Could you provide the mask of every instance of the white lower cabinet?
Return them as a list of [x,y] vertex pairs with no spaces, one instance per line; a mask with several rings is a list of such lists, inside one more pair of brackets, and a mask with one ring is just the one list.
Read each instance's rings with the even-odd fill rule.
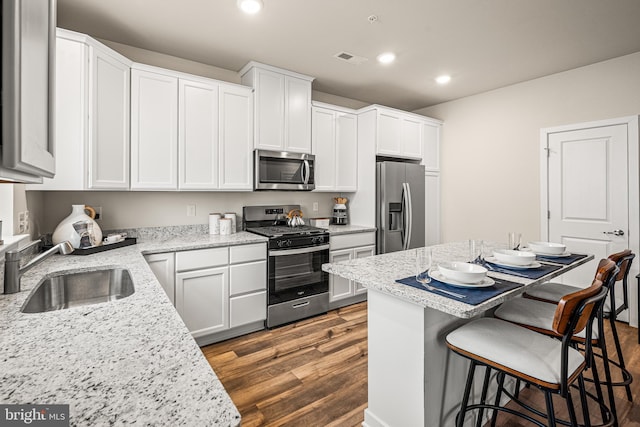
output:
[[[375,232],[368,232],[333,236],[330,237],[330,244],[331,248],[328,262],[333,263],[355,259],[363,258],[375,255]],[[331,309],[347,305],[366,299],[366,289],[360,283],[333,275],[329,276],[329,289],[330,307]]]
[[174,304],[183,321],[199,344],[203,345],[262,329],[266,318],[267,274],[267,259],[266,242],[236,246],[212,248],[146,255],[145,259]]
[[228,266],[186,272],[176,273],[176,295],[175,302],[176,308],[194,338],[197,338],[226,330],[229,326],[228,313]]
[[154,274],[165,291],[171,303],[175,305],[175,256],[173,252],[169,253],[151,254],[145,256],[145,259]]

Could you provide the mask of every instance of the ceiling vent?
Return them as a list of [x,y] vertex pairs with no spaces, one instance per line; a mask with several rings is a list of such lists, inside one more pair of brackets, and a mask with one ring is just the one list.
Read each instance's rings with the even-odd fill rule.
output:
[[367,61],[368,59],[364,57],[357,56],[347,52],[340,52],[332,56],[338,59],[355,65],[359,65]]

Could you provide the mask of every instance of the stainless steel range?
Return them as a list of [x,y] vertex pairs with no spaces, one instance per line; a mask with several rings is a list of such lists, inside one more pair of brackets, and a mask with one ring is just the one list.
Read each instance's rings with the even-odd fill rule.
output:
[[300,205],[279,205],[277,206],[243,206],[243,230],[268,237],[268,301],[266,326],[270,328],[308,317],[327,312],[329,306],[328,283],[328,273],[322,271],[321,266],[329,261],[329,235],[328,230],[307,225],[287,226],[287,212],[300,209]]

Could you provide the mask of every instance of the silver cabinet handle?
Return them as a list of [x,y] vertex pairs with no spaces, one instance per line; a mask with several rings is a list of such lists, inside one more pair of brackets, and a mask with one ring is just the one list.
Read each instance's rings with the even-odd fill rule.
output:
[[625,232],[623,230],[619,229],[612,231],[606,231],[602,233],[605,234],[606,234],[618,236],[624,236]]

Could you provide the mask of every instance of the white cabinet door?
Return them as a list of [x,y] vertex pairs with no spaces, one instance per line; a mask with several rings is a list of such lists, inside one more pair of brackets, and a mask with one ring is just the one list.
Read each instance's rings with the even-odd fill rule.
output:
[[425,124],[423,129],[424,141],[423,165],[425,166],[425,170],[430,171],[440,171],[440,125]]
[[55,150],[57,169],[55,178],[44,178],[42,185],[31,186],[27,189],[40,190],[85,190],[87,178],[85,165],[87,161],[85,143],[88,139],[88,93],[89,89],[88,74],[89,55],[88,48],[82,41],[71,39],[58,35],[56,45],[56,64],[55,135],[56,141]]
[[228,279],[228,267],[215,268],[181,273],[176,273],[176,293],[175,300],[176,308],[194,338],[196,338],[229,329],[229,319],[228,310],[229,302]]
[[284,146],[285,100],[284,96],[285,88],[285,80],[284,75],[267,70],[259,69],[255,69],[255,78],[254,82],[256,107],[255,112],[255,147],[267,150],[282,150]]
[[[329,297],[331,302],[346,298],[354,295],[353,281],[331,274],[329,278]],[[331,251],[329,257],[329,262],[334,263],[342,261],[347,261],[353,259],[354,253],[352,249],[344,249],[346,250]]]
[[266,319],[267,295],[267,291],[265,291],[244,295],[230,298],[230,326],[231,328],[255,322],[261,321]]
[[129,189],[130,117],[130,66],[101,50],[92,47],[90,59],[90,127],[88,161],[88,189]]
[[266,280],[267,276],[267,264],[266,260],[253,262],[249,263],[230,265],[230,295],[234,296],[240,294],[264,290],[268,289]]
[[179,113],[178,130],[179,164],[179,189],[190,190],[210,190],[218,188],[218,165],[219,161],[218,148],[218,85],[179,79],[179,86],[178,109]]
[[337,112],[335,120],[335,167],[336,171],[335,180],[335,191],[357,191],[357,155],[358,150],[357,146],[358,142],[357,137],[357,117],[355,114],[343,113]]
[[221,85],[219,97],[219,141],[220,146],[219,151],[220,163],[219,188],[225,190],[253,190],[252,178],[253,174],[253,96],[250,88],[234,86]]
[[383,155],[398,156],[401,152],[402,118],[397,114],[383,110],[378,112],[377,119],[377,143],[376,154]]
[[175,256],[173,252],[171,253],[165,253],[145,255],[145,259],[154,274],[166,293],[171,303],[175,305]]
[[311,84],[309,81],[290,76],[285,76],[285,122],[284,122],[286,134],[285,143],[285,151],[311,153]]
[[315,169],[314,174],[316,191],[334,191],[336,186],[336,176],[335,119],[335,112],[325,108],[313,107],[312,112],[312,141],[313,153],[315,156]]
[[428,172],[425,175],[425,242],[426,246],[440,244],[440,173]]
[[[375,245],[371,246],[356,248],[354,250],[354,259],[357,259],[369,257],[375,255]],[[355,295],[368,292],[367,290],[360,282],[355,282],[354,289],[354,293]]]
[[177,190],[178,146],[177,141],[178,79],[174,77],[141,70],[133,69],[131,75],[131,188],[145,190]]
[[400,153],[403,157],[422,159],[423,151],[423,121],[409,117],[402,118],[401,148]]

